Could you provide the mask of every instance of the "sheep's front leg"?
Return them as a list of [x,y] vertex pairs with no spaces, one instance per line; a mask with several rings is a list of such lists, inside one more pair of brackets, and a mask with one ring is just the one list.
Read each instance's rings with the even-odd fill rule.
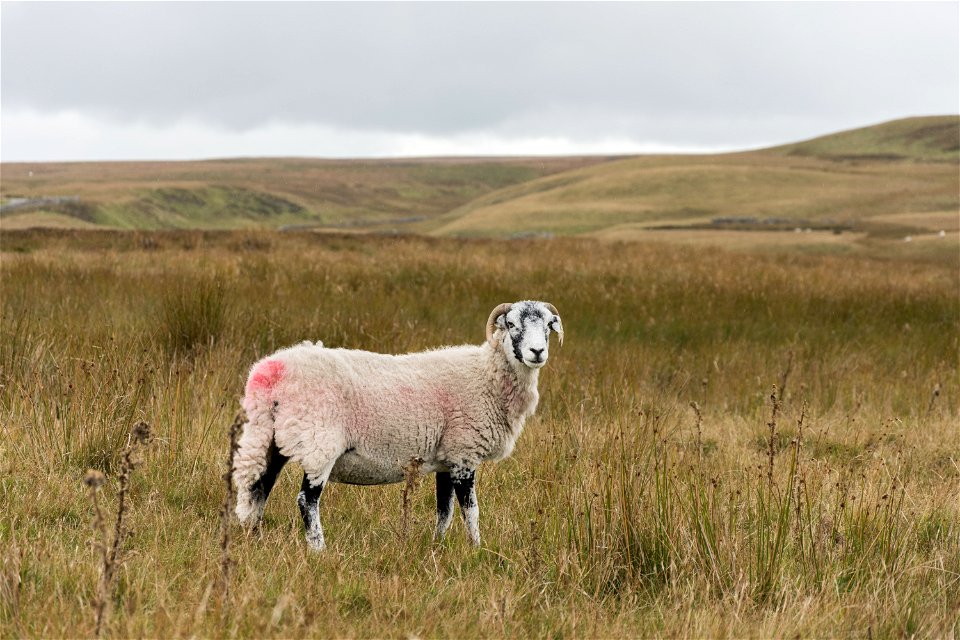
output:
[[454,507],[454,486],[449,472],[436,472],[437,519],[434,539],[443,539],[447,530],[451,524]]
[[462,512],[467,531],[468,539],[476,546],[480,546],[479,519],[479,511],[475,489],[475,469],[469,469],[465,467],[452,467],[450,473],[451,481]]

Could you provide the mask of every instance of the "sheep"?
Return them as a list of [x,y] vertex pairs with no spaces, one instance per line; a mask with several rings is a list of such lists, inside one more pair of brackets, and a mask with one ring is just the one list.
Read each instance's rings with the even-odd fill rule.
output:
[[456,496],[471,544],[480,545],[479,516],[474,477],[481,462],[502,460],[511,454],[527,418],[533,414],[538,404],[538,374],[548,359],[550,330],[563,342],[563,325],[553,304],[531,300],[499,304],[488,317],[484,344],[457,346],[401,355],[388,355],[359,350],[333,349],[307,342],[277,352],[255,363],[250,371],[242,404],[247,416],[234,461],[233,480],[237,490],[236,516],[251,529],[259,526],[268,497],[280,471],[290,459],[303,466],[303,479],[297,500],[303,521],[307,546],[319,552],[326,545],[319,517],[319,498],[329,481],[366,486],[402,482],[412,461],[425,473],[436,473],[437,510],[434,538],[442,540],[451,522]]

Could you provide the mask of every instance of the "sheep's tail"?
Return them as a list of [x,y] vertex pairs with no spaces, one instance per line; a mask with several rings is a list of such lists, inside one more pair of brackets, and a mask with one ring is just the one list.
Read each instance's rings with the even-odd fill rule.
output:
[[233,479],[237,492],[236,514],[241,522],[257,524],[263,507],[261,497],[253,495],[253,488],[267,470],[269,451],[274,440],[275,430],[275,388],[285,374],[283,362],[268,359],[258,362],[252,369],[247,382],[245,396],[242,403],[247,415],[234,460]]

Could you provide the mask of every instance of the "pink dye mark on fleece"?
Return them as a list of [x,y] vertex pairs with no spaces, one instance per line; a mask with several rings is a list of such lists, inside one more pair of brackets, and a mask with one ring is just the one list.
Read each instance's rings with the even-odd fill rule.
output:
[[246,394],[250,395],[255,392],[260,391],[269,391],[282,379],[285,368],[282,362],[275,360],[267,360],[258,364],[252,372],[246,387]]
[[441,388],[436,388],[433,392],[435,402],[439,406],[444,417],[448,418],[455,413],[459,411],[460,407],[460,403],[455,395]]

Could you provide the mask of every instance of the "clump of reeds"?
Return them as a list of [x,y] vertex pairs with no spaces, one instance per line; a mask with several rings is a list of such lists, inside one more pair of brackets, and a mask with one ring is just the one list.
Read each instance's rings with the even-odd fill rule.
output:
[[402,515],[401,534],[403,539],[407,538],[411,497],[419,482],[420,476],[420,470],[423,464],[423,460],[417,457],[413,457],[405,469],[405,482],[402,499]]
[[[770,395],[771,407],[771,417],[767,424],[769,431],[768,463],[766,493],[763,493],[761,486],[757,487],[757,511],[758,531],[753,580],[755,588],[755,597],[761,601],[768,601],[773,595],[778,586],[786,555],[795,485],[797,481],[800,450],[799,434],[794,447],[789,469],[786,476],[786,484],[781,493],[775,485],[773,477],[777,435],[777,423],[781,408],[782,394],[778,392],[778,386],[774,384]],[[798,425],[802,430],[802,421]]]
[[788,379],[792,370],[794,358],[794,352],[792,349],[788,351],[786,365],[780,376],[778,391],[778,402],[782,405],[784,400],[786,389]]
[[132,429],[122,455],[121,466],[117,481],[118,485],[117,507],[111,534],[99,498],[100,491],[107,478],[102,472],[92,469],[88,470],[84,478],[84,483],[89,489],[94,511],[93,528],[99,539],[95,544],[101,558],[101,569],[96,591],[94,606],[95,612],[95,636],[99,637],[102,633],[109,609],[117,569],[122,562],[120,550],[127,532],[124,527],[124,518],[128,510],[127,498],[130,488],[132,473],[142,461],[139,455],[140,449],[150,443],[153,437],[150,426],[145,422],[139,422]]
[[219,585],[221,597],[225,607],[229,595],[230,577],[233,562],[230,556],[231,530],[231,515],[235,507],[236,495],[233,479],[234,463],[240,435],[243,426],[246,421],[246,413],[241,410],[235,417],[229,429],[229,450],[226,468],[222,476],[225,487],[225,494],[220,513],[220,522],[221,530],[220,547],[221,551]]
[[211,278],[201,278],[186,284],[178,284],[169,289],[162,299],[162,304],[160,316],[162,325],[160,337],[166,350],[175,355],[191,354],[202,348],[210,346],[220,335],[226,325],[226,312],[227,302],[224,290],[219,281]]
[[796,544],[797,548],[802,555],[804,551],[803,528],[802,494],[806,484],[806,480],[803,468],[803,461],[802,454],[804,421],[806,417],[807,405],[805,400],[801,405],[801,409],[797,424],[797,434],[794,440],[794,454],[796,462],[795,471],[797,478],[795,486],[795,499],[794,497]]
[[699,472],[702,480],[704,475],[703,468],[703,452],[702,429],[702,412],[697,402],[691,402],[690,406],[694,412],[696,417],[696,440],[698,464]]
[[771,404],[771,418],[767,425],[769,432],[768,463],[767,475],[768,483],[768,493],[772,493],[773,485],[774,460],[776,451],[776,439],[777,419],[781,406],[782,396],[778,391],[777,385],[773,385],[772,392],[770,396]]

